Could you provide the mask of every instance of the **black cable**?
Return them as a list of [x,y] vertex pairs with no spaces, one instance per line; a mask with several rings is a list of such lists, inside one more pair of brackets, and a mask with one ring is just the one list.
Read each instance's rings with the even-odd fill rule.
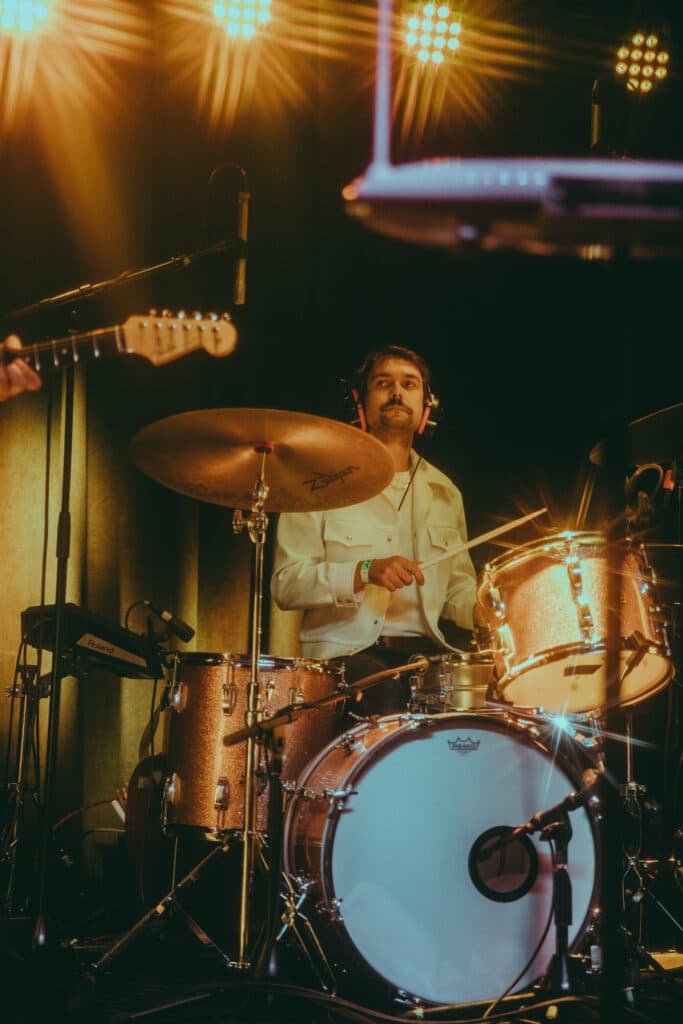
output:
[[154,767],[155,752],[154,747],[154,736],[155,732],[154,717],[156,694],[158,683],[158,678],[155,674],[153,685],[150,706],[150,755],[152,759],[152,771]]
[[124,616],[124,627],[128,630],[130,630],[129,623],[129,617],[131,612],[137,607],[145,605],[143,600],[137,600],[130,605],[127,609]]
[[483,1015],[482,1020],[486,1020],[490,1018],[491,1013],[516,986],[531,967],[538,956],[542,948],[548,934],[554,915],[554,908],[551,901],[550,911],[542,934],[531,956],[517,976],[508,986],[504,991],[489,1007]]

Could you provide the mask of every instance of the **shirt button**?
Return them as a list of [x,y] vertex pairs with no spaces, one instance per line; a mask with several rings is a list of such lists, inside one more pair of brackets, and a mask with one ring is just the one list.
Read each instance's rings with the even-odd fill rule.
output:
[[388,543],[391,543],[392,541],[392,537],[388,537],[387,540]]

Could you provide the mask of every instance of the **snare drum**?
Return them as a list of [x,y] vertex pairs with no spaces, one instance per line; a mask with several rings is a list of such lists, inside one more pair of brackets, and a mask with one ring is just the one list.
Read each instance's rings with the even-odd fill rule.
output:
[[[536,724],[516,722],[503,713],[485,712],[430,716],[395,715],[360,724],[324,749],[304,772],[288,810],[285,828],[285,868],[296,894],[311,901],[309,919],[334,974],[335,988],[352,995],[376,994],[379,1000],[406,994],[435,1003],[462,1003],[493,998],[510,985],[522,990],[545,972],[557,941],[552,923],[553,873],[550,846],[535,834],[486,859],[479,856],[490,838],[527,821],[538,811],[556,805],[580,786],[580,753],[567,738],[542,737]],[[589,807],[580,807],[573,814],[568,866],[572,890],[573,925],[568,929],[570,946],[576,951],[593,920],[594,903],[599,887],[595,827]]]
[[[596,533],[564,533],[552,538],[533,542],[497,558],[485,567],[478,590],[478,602],[483,606],[491,634],[499,697],[516,706],[568,713],[584,713],[606,705],[606,660],[608,629],[608,553],[606,537]],[[663,618],[657,603],[654,579],[643,550],[623,540],[620,544],[621,617],[620,642],[621,683],[619,705],[630,706],[657,692],[669,682],[673,671]]]
[[494,661],[489,654],[457,650],[430,659],[429,667],[424,671],[412,674],[409,678],[411,691],[409,709],[414,712],[427,713],[437,713],[473,710],[487,706],[486,698],[494,682]]
[[[167,776],[164,789],[162,814],[165,831],[179,833],[186,831],[208,837],[224,832],[242,830],[244,823],[245,743],[225,747],[222,737],[244,727],[252,659],[241,655],[190,653],[180,655],[176,676],[167,693],[170,712]],[[256,718],[261,722],[286,705],[314,701],[332,693],[339,683],[339,672],[318,661],[276,658],[263,655],[259,663],[259,705]],[[281,781],[293,783],[312,757],[338,733],[335,705],[303,713],[285,727]],[[266,752],[262,743],[256,743],[256,830],[267,831],[268,783]]]

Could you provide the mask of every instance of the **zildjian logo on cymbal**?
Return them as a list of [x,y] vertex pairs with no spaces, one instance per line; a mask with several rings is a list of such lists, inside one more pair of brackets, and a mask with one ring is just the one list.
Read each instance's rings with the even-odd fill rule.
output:
[[310,491],[313,492],[324,488],[336,481],[341,480],[355,471],[358,471],[359,466],[350,465],[341,470],[332,471],[325,473],[320,473],[310,479],[303,481],[304,486],[310,484]]

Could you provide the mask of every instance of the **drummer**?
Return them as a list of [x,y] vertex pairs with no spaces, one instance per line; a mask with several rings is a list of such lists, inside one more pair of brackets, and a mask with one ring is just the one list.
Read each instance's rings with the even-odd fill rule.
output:
[[[279,516],[271,593],[280,609],[304,609],[300,634],[301,656],[318,660],[344,658],[347,683],[407,662],[412,656],[451,650],[439,625],[439,618],[450,619],[463,630],[473,630],[476,578],[470,555],[465,551],[422,571],[420,563],[466,543],[467,535],[462,495],[453,482],[413,450],[413,438],[423,430],[433,406],[429,368],[420,355],[408,348],[390,345],[368,353],[360,367],[355,395],[360,426],[384,444],[393,458],[395,473],[389,486],[373,498],[354,505],[328,511],[284,513]],[[384,714],[406,709],[409,693],[408,675],[404,673],[399,681],[385,681],[366,691],[359,712]]]

